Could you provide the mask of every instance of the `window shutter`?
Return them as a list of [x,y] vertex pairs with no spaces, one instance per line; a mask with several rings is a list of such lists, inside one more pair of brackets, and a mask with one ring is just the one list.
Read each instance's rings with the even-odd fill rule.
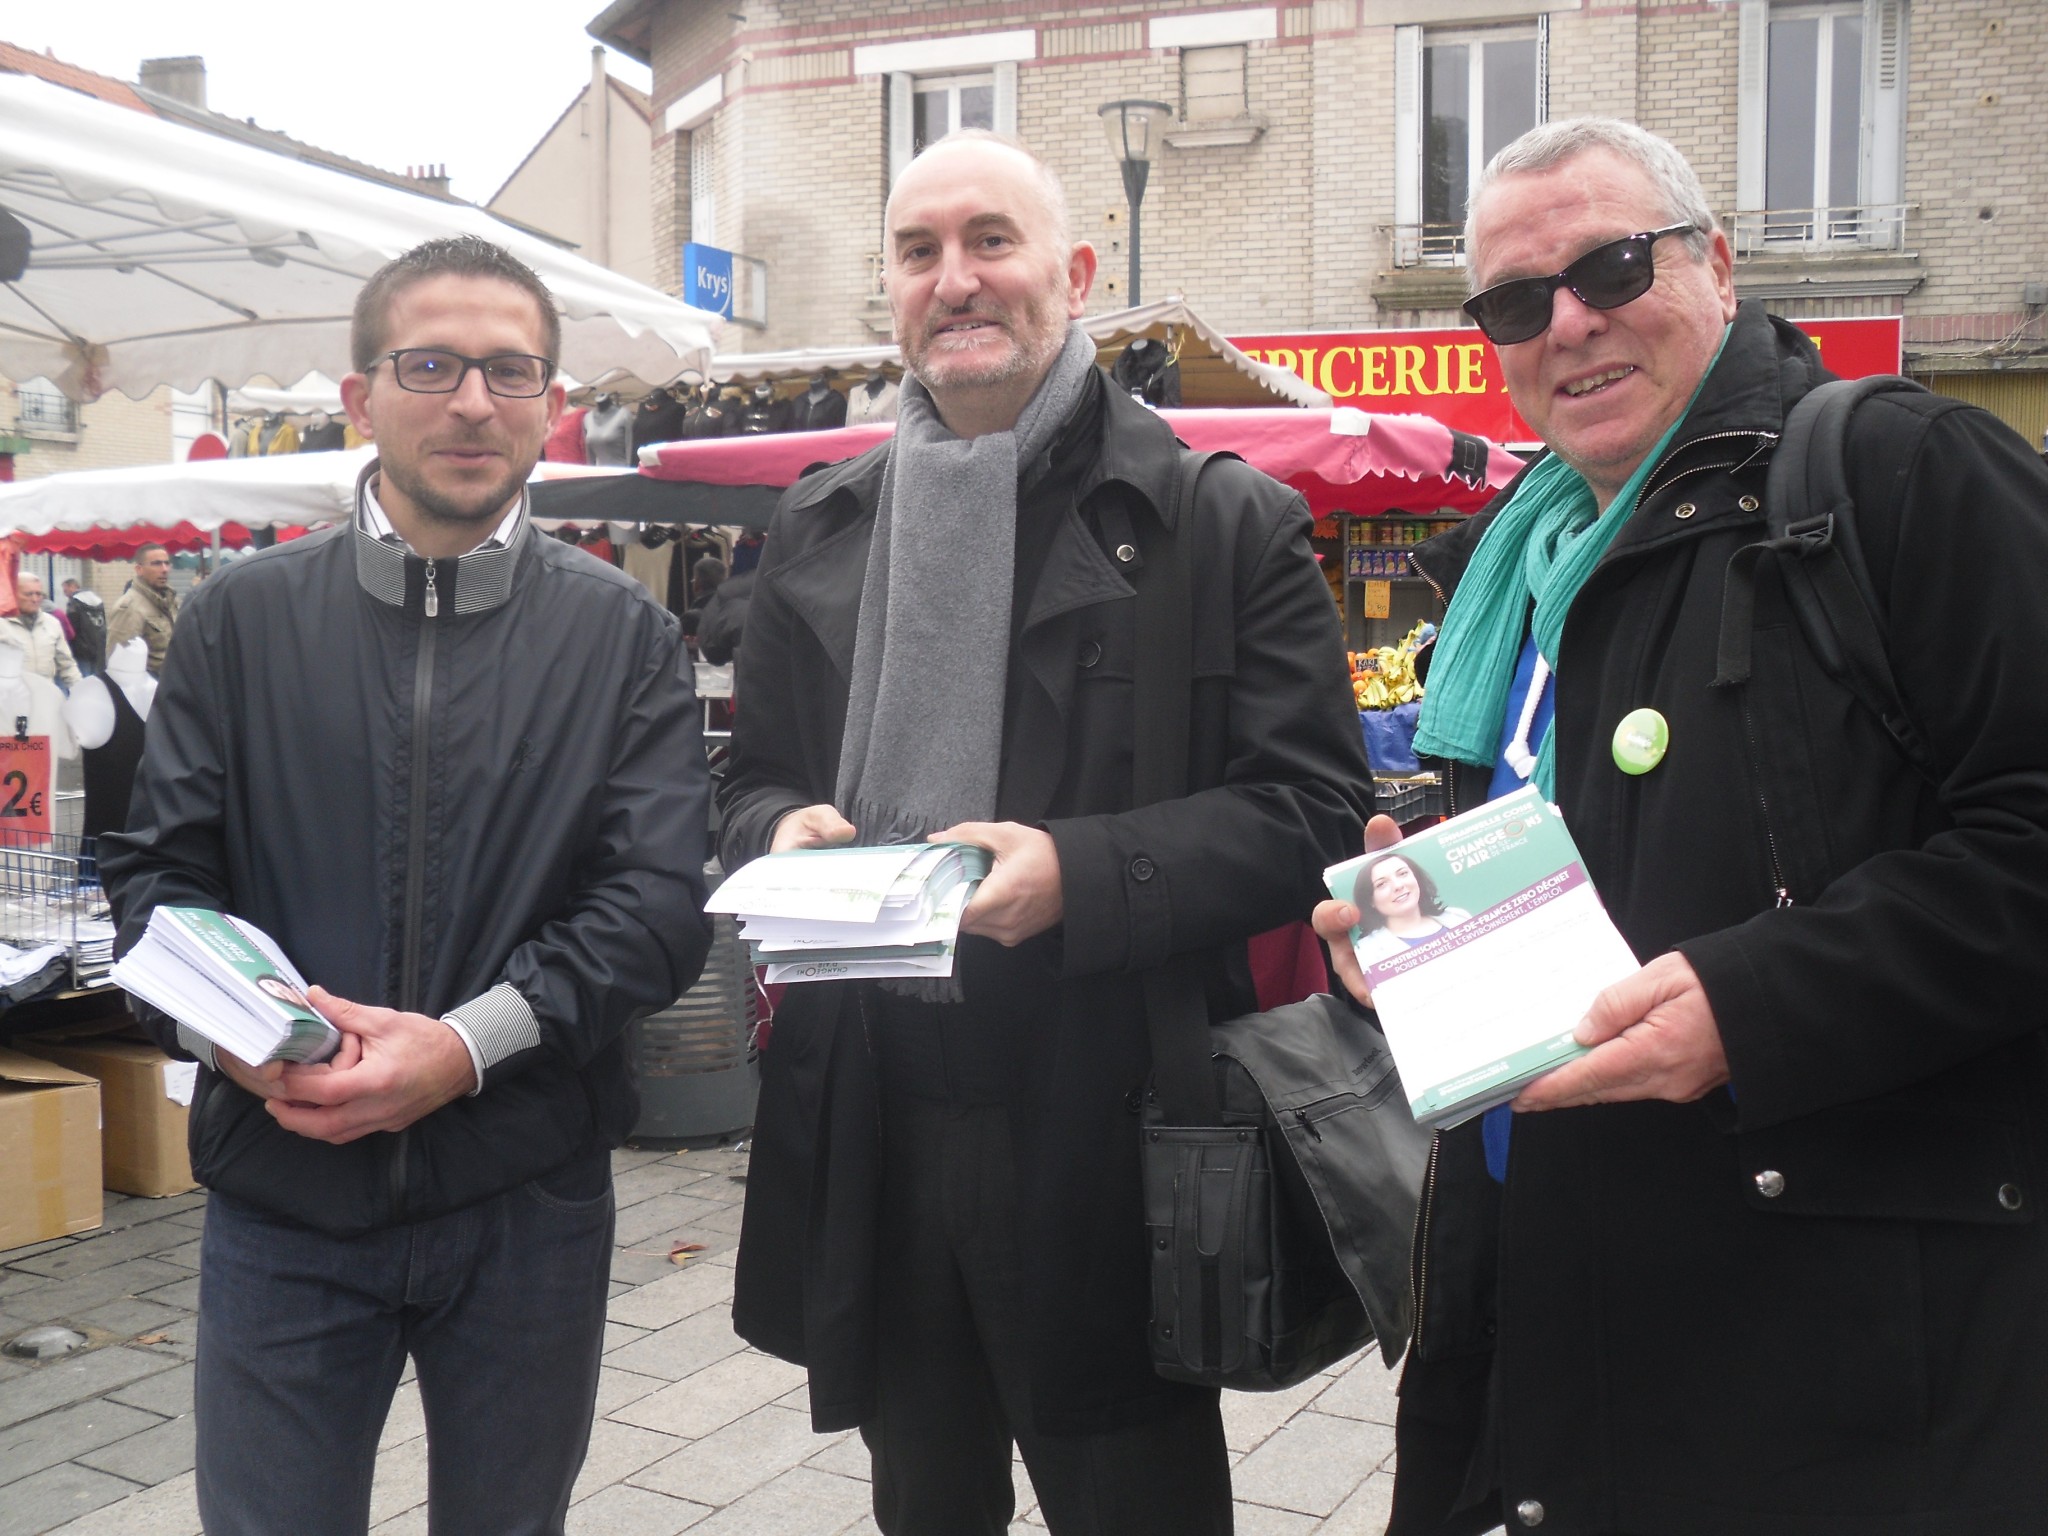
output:
[[915,118],[913,97],[914,85],[912,74],[899,72],[887,76],[887,120],[889,167],[889,180],[891,187],[913,158]]
[[1394,153],[1396,176],[1394,220],[1397,225],[1414,226],[1421,222],[1422,133],[1420,121],[1421,27],[1404,25],[1394,30],[1394,100],[1395,130]]
[[[1866,98],[1869,104],[1867,148],[1861,183],[1865,204],[1891,204],[1904,202],[1903,159],[1907,72],[1907,6],[1904,0],[1864,0]],[[1889,232],[1890,221],[1881,217],[1872,223]]]
[[1742,0],[1739,16],[1737,159],[1736,207],[1739,212],[1754,212],[1766,207],[1766,139],[1768,88],[1768,49],[1770,10],[1768,0]]
[[1004,61],[993,65],[994,99],[993,122],[994,131],[1014,137],[1018,135],[1018,64],[1014,61]]
[[1237,120],[1245,115],[1247,108],[1246,70],[1247,50],[1243,44],[1182,49],[1182,117],[1185,122]]

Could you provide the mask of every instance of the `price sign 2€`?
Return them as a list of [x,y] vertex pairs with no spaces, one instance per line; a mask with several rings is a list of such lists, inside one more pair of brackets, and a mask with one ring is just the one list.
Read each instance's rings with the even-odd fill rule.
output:
[[50,840],[52,832],[51,737],[6,735],[0,737],[0,844],[18,845],[25,842]]

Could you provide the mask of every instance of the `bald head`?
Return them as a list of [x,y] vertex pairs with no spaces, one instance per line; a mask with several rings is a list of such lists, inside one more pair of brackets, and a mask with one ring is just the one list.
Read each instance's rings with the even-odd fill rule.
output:
[[1064,188],[1056,173],[1036,154],[1012,138],[984,129],[961,129],[933,142],[910,163],[892,188],[884,227],[894,230],[899,191],[907,185],[916,192],[918,183],[912,178],[945,180],[972,175],[984,164],[1007,164],[1024,173],[1034,192],[1038,207],[1057,243],[1069,242],[1069,220]]
[[46,595],[42,579],[36,575],[24,573],[17,578],[16,591],[19,615],[26,621],[33,621],[39,613]]

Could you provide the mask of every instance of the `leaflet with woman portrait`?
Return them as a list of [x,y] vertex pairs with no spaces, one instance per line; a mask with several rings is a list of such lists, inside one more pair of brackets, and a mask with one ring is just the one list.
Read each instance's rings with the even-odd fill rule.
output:
[[1639,964],[1606,912],[1560,814],[1531,786],[1324,872],[1330,893],[1360,909],[1353,944],[1418,1124],[1428,1127],[1452,1126],[1512,1097],[1524,1084],[1585,1052],[1572,1035],[1597,993],[1636,970]]

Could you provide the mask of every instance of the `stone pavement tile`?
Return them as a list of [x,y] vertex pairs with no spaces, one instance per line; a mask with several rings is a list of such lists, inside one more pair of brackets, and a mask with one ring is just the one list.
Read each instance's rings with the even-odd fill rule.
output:
[[1357,1359],[1348,1371],[1336,1378],[1313,1402],[1316,1412],[1387,1425],[1394,1424],[1398,1400],[1396,1391],[1400,1378],[1399,1370],[1386,1370],[1377,1351],[1372,1351]]
[[155,1222],[164,1222],[180,1217],[202,1219],[206,1196],[204,1190],[193,1190],[179,1195],[159,1198],[123,1197],[108,1191],[102,1217],[102,1229],[124,1228]]
[[102,1330],[125,1340],[141,1335],[156,1332],[191,1315],[183,1310],[152,1301],[122,1298],[74,1315],[73,1321],[81,1325]]
[[718,1305],[688,1316],[606,1356],[606,1364],[627,1370],[678,1380],[745,1347],[733,1332],[729,1306]]
[[201,1525],[197,1509],[194,1474],[188,1472],[150,1489],[142,1491],[57,1528],[49,1536],[199,1536]]
[[748,1348],[713,1363],[677,1382],[611,1413],[610,1418],[690,1439],[699,1439],[806,1382],[805,1370]]
[[74,1458],[83,1464],[146,1486],[154,1486],[193,1469],[195,1418],[190,1413]]
[[685,1442],[674,1436],[603,1418],[594,1421],[589,1447],[572,1494],[572,1501],[590,1496],[605,1487],[619,1482],[682,1448]]
[[814,1469],[860,1480],[870,1480],[872,1473],[871,1457],[866,1445],[858,1433],[841,1436],[825,1448],[806,1460],[805,1465]]
[[195,1365],[183,1364],[124,1386],[107,1394],[112,1400],[167,1417],[188,1413],[192,1410]]
[[10,1262],[11,1268],[51,1278],[65,1278],[85,1274],[123,1261],[144,1256],[191,1238],[188,1232],[167,1233],[152,1222],[144,1225],[96,1232],[76,1238],[61,1247]]
[[[8,1311],[18,1314],[37,1313],[39,1321],[54,1321],[116,1300],[137,1297],[173,1281],[197,1285],[189,1271],[151,1258],[137,1258],[60,1280],[47,1277],[32,1277],[32,1288],[23,1288],[5,1296]],[[193,1303],[160,1298],[175,1305],[190,1307]]]
[[0,1499],[0,1536],[33,1536],[135,1493],[136,1484],[67,1461],[6,1486],[4,1501]]
[[692,1536],[838,1536],[841,1532],[860,1528],[871,1517],[872,1495],[868,1485],[801,1467],[773,1479],[692,1528]]
[[1238,1501],[1234,1507],[1233,1536],[1311,1536],[1321,1530],[1323,1523],[1311,1516]]
[[[164,1421],[156,1415],[100,1400],[88,1400],[32,1419],[0,1431],[0,1487],[113,1442],[160,1425]],[[0,1495],[0,1503],[12,1496]]]
[[713,1214],[700,1219],[695,1224],[699,1230],[724,1233],[737,1238],[741,1228],[743,1206],[738,1203],[716,1207]]
[[196,1272],[201,1268],[200,1252],[203,1240],[188,1229],[177,1229],[176,1237],[161,1249],[152,1250],[147,1256]]
[[1382,1536],[1391,1518],[1393,1479],[1390,1465],[1364,1480],[1353,1493],[1321,1526],[1321,1536]]
[[611,1155],[611,1164],[615,1176],[648,1163],[661,1160],[672,1155],[668,1150],[627,1145],[614,1149]]
[[[168,1265],[159,1265],[181,1277],[174,1282],[139,1293],[154,1300],[196,1311],[199,1303],[199,1279],[197,1275]],[[160,1264],[158,1260],[142,1260],[136,1262]]]
[[[622,1249],[647,1246],[657,1236],[680,1230],[687,1230],[731,1210],[727,1205],[686,1195],[674,1193],[655,1195],[618,1211],[614,1242]],[[664,1244],[663,1257],[669,1251]],[[46,1259],[31,1262],[50,1262]]]
[[12,1266],[21,1260],[68,1247],[80,1240],[75,1235],[52,1238],[6,1250],[0,1250],[0,1264]]
[[205,1216],[203,1207],[197,1209],[178,1212],[164,1218],[167,1224],[181,1225],[194,1230],[203,1229]]
[[[717,1507],[730,1504],[824,1448],[804,1416],[776,1406],[762,1407],[630,1477],[635,1485]],[[798,1536],[798,1528],[791,1528],[783,1536]]]
[[667,1160],[640,1166],[614,1176],[615,1201],[622,1210],[657,1195],[679,1193],[712,1181],[715,1177],[709,1170],[689,1168]]
[[1245,1453],[1254,1449],[1330,1385],[1326,1378],[1312,1375],[1308,1380],[1281,1391],[1250,1393],[1226,1391],[1220,1395],[1226,1445],[1234,1452]]
[[427,1443],[424,1436],[402,1442],[378,1456],[374,1474],[369,1522],[373,1526],[425,1503],[428,1493]]
[[607,1322],[604,1326],[602,1338],[602,1352],[607,1352],[646,1337],[651,1330],[645,1328],[633,1327],[614,1322]]
[[0,1384],[0,1426],[14,1425],[48,1411],[100,1395],[176,1365],[175,1359],[125,1347],[112,1347],[79,1353],[42,1364],[26,1374]]
[[605,1488],[570,1509],[567,1524],[568,1536],[674,1536],[714,1513],[710,1508],[648,1490],[621,1484]]
[[401,1384],[396,1390],[378,1441],[378,1449],[382,1451],[425,1434],[426,1427],[419,1387],[416,1381]]
[[373,1527],[371,1536],[428,1536],[429,1527],[427,1505],[421,1504]]
[[618,1369],[601,1365],[595,1409],[596,1416],[603,1417],[667,1385],[667,1379]]
[[1384,1427],[1307,1411],[1300,1414],[1243,1459],[1233,1470],[1233,1488],[1239,1500],[1316,1516],[1328,1516],[1393,1452],[1393,1431]]
[[607,1315],[611,1321],[649,1329],[661,1328],[716,1304],[731,1302],[735,1275],[730,1267],[693,1261],[680,1268],[670,1265],[670,1273],[611,1302]]
[[611,1260],[610,1277],[616,1288],[611,1295],[615,1298],[627,1290],[646,1285],[674,1272],[676,1268],[669,1261],[666,1246],[657,1252],[650,1249],[615,1249]]

